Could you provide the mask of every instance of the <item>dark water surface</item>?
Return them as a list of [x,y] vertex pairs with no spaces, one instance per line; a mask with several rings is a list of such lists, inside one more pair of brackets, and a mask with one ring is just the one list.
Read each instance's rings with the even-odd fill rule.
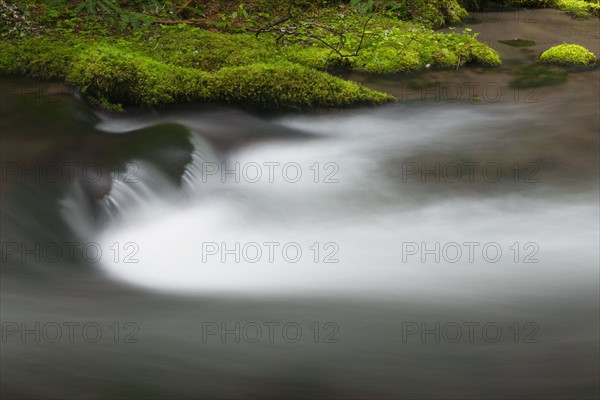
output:
[[[58,84],[20,79],[2,78],[1,135],[2,179],[0,183],[2,250],[1,289],[2,354],[1,369],[2,398],[487,398],[598,398],[599,392],[599,72],[534,67],[533,61],[544,48],[566,41],[582,44],[600,55],[598,20],[575,20],[555,10],[477,14],[472,29],[501,53],[506,64],[499,69],[465,68],[454,71],[433,71],[409,77],[350,77],[395,94],[406,102],[380,107],[300,115],[266,116],[219,106],[180,106],[154,112],[137,111],[119,115],[93,113],[72,89]],[[497,42],[514,38],[536,42],[519,47]],[[271,263],[266,242],[275,245]]]

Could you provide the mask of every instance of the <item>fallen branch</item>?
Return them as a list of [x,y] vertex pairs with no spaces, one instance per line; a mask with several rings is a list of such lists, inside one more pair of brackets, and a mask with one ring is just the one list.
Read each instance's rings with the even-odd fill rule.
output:
[[180,21],[168,20],[152,20],[151,23],[156,24],[170,25],[185,24],[195,26],[208,27],[212,27],[214,26],[210,22],[202,21],[178,20]]

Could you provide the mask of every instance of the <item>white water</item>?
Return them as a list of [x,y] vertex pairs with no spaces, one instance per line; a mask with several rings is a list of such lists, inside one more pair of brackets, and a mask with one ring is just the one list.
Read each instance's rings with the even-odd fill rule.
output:
[[[549,294],[598,284],[598,218],[597,195],[582,192],[566,198],[545,184],[509,185],[492,196],[485,195],[486,190],[502,183],[473,184],[458,195],[451,187],[429,183],[403,183],[398,173],[392,177],[387,171],[426,149],[467,151],[474,155],[488,144],[497,145],[511,129],[527,127],[525,114],[515,114],[509,124],[503,123],[496,105],[493,116],[486,108],[467,110],[446,107],[433,110],[392,108],[318,117],[300,117],[277,120],[277,124],[317,135],[316,139],[258,142],[227,154],[228,165],[273,162],[299,164],[303,174],[298,183],[289,183],[276,169],[271,183],[265,176],[257,183],[249,183],[242,175],[238,184],[230,174],[223,184],[218,177],[202,175],[201,161],[208,159],[197,155],[184,180],[188,191],[194,194],[191,200],[161,198],[160,182],[139,183],[153,188],[155,195],[145,189],[144,202],[135,204],[135,211],[114,222],[99,240],[103,248],[131,242],[138,244],[137,263],[124,263],[124,251],[117,261],[104,256],[101,268],[114,279],[153,290],[201,295],[220,294],[248,296],[281,295],[291,296],[344,295],[373,297],[406,295],[424,297],[429,295],[467,297]],[[430,254],[423,263],[419,254],[403,257],[403,243],[426,244],[428,248],[457,242],[463,253],[458,263],[449,262],[442,256],[438,264]],[[220,253],[203,257],[203,243],[226,243],[227,248],[257,242],[263,253],[258,262],[250,262],[255,255],[254,248],[237,262],[231,254],[223,260]],[[294,242],[303,250],[298,262],[286,261],[281,251],[284,244]],[[325,163],[335,163],[337,183],[323,183]],[[111,196],[125,198],[127,192],[141,188],[118,183]],[[497,262],[494,249],[483,255],[482,247],[489,242],[503,251]],[[274,262],[269,262],[267,241],[281,244],[274,251]],[[323,174],[315,184],[314,170],[309,168],[318,162]],[[337,263],[323,263],[324,257],[336,250]],[[471,263],[465,242],[476,242]],[[317,241],[321,247],[317,263],[311,246]],[[519,243],[520,253],[515,254],[514,242]],[[456,257],[452,248],[446,259]],[[294,258],[296,252],[290,249],[289,258]],[[490,157],[478,160],[500,161]],[[197,148],[208,144],[196,142]]]

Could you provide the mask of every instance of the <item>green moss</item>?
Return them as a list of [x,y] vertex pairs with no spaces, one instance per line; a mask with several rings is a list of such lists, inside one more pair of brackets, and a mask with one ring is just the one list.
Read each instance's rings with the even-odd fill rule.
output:
[[555,6],[576,16],[579,17],[591,16],[600,17],[600,3],[596,0],[590,0],[586,1],[582,0],[555,0]]
[[457,23],[468,16],[467,11],[455,0],[407,0],[406,5],[409,13],[413,20],[422,23],[426,26],[436,28],[451,23]]
[[159,32],[135,42],[133,47],[140,49],[156,58],[176,65],[210,71],[214,71],[227,66],[239,66],[272,60],[276,56],[277,50],[272,40],[266,36],[257,37],[252,34],[240,34],[218,33],[191,27],[187,25],[182,24],[174,26],[161,26]]
[[345,81],[325,73],[291,63],[283,62],[276,64],[253,64],[248,66],[223,68],[215,74],[215,78],[211,84],[211,90],[220,100],[232,103],[250,104],[261,108],[278,109],[348,106],[359,104],[379,104],[395,100],[392,96],[374,91],[363,87],[353,82]]
[[473,39],[467,51],[467,61],[465,62],[490,66],[497,66],[501,64],[501,60],[499,54],[495,50],[488,46],[478,42]]
[[[501,61],[497,52],[488,46],[476,40],[475,35],[471,35],[467,32],[446,34],[433,31],[427,28],[405,23],[391,23],[383,19],[379,19],[370,27],[369,36],[365,38],[357,55],[344,60],[348,68],[361,72],[377,74],[402,73],[423,70],[430,67],[437,68],[454,68],[468,64],[477,64],[495,66],[500,65]],[[290,46],[282,49],[286,59],[309,66],[317,68],[344,65],[331,50],[319,43],[308,47]],[[347,41],[357,43],[360,38],[356,37],[349,37]]]
[[506,5],[514,7],[523,7],[542,8],[553,7],[556,0],[509,0],[502,2]]
[[82,86],[82,91],[104,105],[133,104],[157,106],[176,102],[223,102],[248,105],[267,109],[301,109],[313,107],[326,107],[349,106],[359,104],[378,104],[395,100],[392,96],[367,89],[353,82],[348,82],[325,73],[290,63],[265,64],[259,63],[237,67],[226,67],[212,73],[192,68],[169,65],[146,56],[106,45],[82,52],[75,60],[68,78],[70,82]]
[[539,58],[539,62],[544,63],[587,67],[596,64],[596,58],[594,54],[582,46],[574,44],[560,44],[562,45],[555,46],[542,53]]
[[[467,64],[500,65],[500,58],[494,50],[479,41],[470,32],[443,34],[416,23],[399,21],[384,13],[368,17],[341,7],[346,13],[342,18],[338,9],[326,9],[320,16],[322,23],[333,28],[317,31],[320,41],[309,35],[286,38],[277,43],[271,34],[217,33],[185,25],[160,26],[132,35],[109,33],[95,30],[75,32],[59,28],[45,32],[45,36],[30,36],[0,42],[0,73],[19,74],[45,78],[65,79],[82,87],[82,91],[101,107],[114,109],[127,104],[154,106],[182,102],[204,102],[221,101],[267,108],[294,109],[313,107],[348,106],[355,104],[377,104],[393,100],[392,96],[369,90],[355,83],[348,82],[327,73],[340,68],[369,73],[401,73],[431,68],[453,68]],[[435,1],[438,12],[441,6],[448,7],[442,15],[462,15],[460,7],[454,8],[455,1]],[[340,37],[331,30],[345,32],[339,55],[324,43],[337,46]],[[412,2],[424,7],[423,2]]]
[[[557,8],[567,12],[577,17],[584,17],[591,16],[600,17],[600,2],[597,0],[497,0],[492,3],[503,6],[512,7],[550,8]],[[470,10],[480,10],[486,7],[489,2],[485,0],[460,0],[461,5]]]
[[8,74],[27,75],[32,77],[49,79],[64,78],[69,69],[70,62],[74,56],[85,46],[85,42],[72,39],[56,40],[50,37],[32,36],[33,37],[18,42],[4,41],[0,41],[0,73]]
[[84,51],[72,62],[72,68],[67,77],[68,81],[82,86],[82,92],[102,100],[117,103],[148,105],[152,106],[185,101],[202,101],[208,99],[207,82],[211,75],[204,71],[165,64],[145,56],[128,51],[126,52],[107,45],[101,46]]

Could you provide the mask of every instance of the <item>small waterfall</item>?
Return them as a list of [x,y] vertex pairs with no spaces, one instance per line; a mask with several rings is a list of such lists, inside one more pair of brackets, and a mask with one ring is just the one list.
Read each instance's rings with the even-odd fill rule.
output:
[[[430,109],[407,110],[397,106],[374,112],[372,110],[322,118],[288,118],[274,121],[275,126],[290,126],[314,135],[314,140],[286,140],[253,144],[231,151],[218,161],[210,147],[200,139],[183,176],[183,192],[167,200],[160,198],[166,184],[154,179],[150,188],[134,192],[138,200],[115,191],[116,205],[133,204],[120,221],[108,227],[98,240],[105,245],[135,242],[139,248],[137,264],[104,260],[102,269],[116,279],[155,290],[193,294],[262,295],[438,296],[473,297],[567,290],[597,284],[598,251],[593,244],[598,242],[596,194],[582,191],[565,202],[562,187],[554,187],[552,171],[545,171],[545,186],[513,181],[510,176],[494,184],[485,181],[452,183],[403,182],[398,172],[412,156],[428,160],[424,148],[430,149],[432,159],[496,160],[487,151],[491,143],[497,149],[499,140],[528,116],[518,114],[513,121],[503,121],[494,113],[440,107],[433,118]],[[216,174],[207,176],[202,163],[208,160],[219,168],[250,165],[294,162],[303,173],[302,180],[275,174],[273,180]],[[335,165],[335,181],[323,182],[325,164]],[[535,150],[521,150],[523,160],[536,159]],[[513,149],[501,149],[497,160],[509,163],[513,160],[500,159]],[[315,168],[320,168],[320,178],[315,180]],[[268,258],[271,250],[275,251],[273,260]]]

